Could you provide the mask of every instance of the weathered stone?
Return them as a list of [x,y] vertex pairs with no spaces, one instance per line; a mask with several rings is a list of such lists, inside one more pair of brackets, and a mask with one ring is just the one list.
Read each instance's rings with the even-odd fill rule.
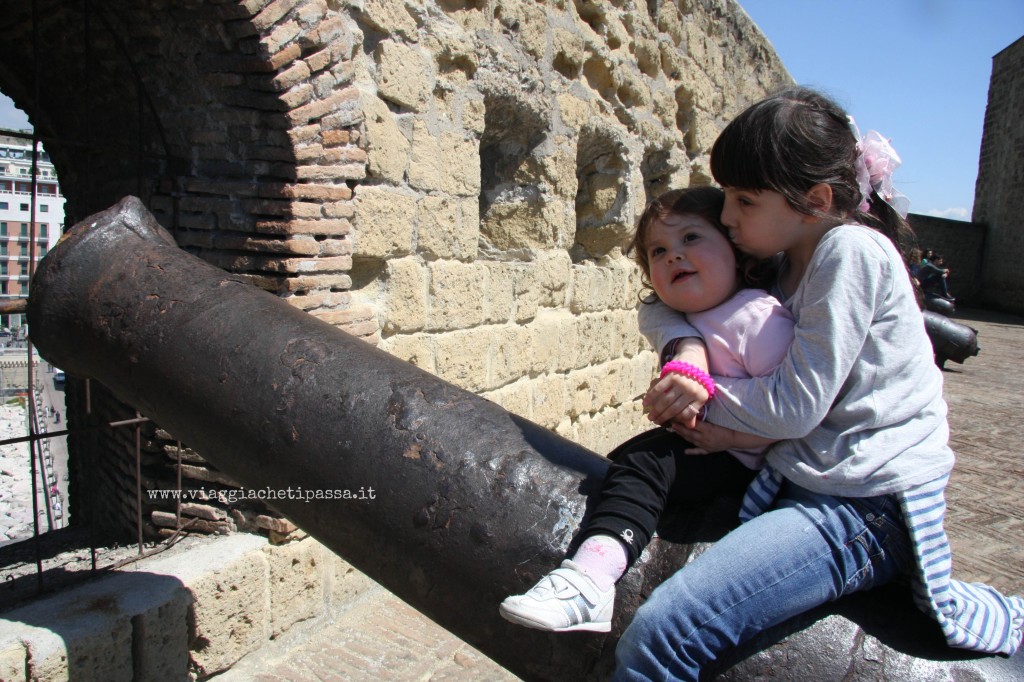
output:
[[310,537],[297,542],[263,548],[269,563],[269,581],[271,628],[271,636],[276,638],[296,623],[320,615],[324,608],[324,585],[322,559],[325,550]]
[[386,39],[378,45],[374,55],[378,66],[378,84],[382,98],[418,112],[425,106],[434,81],[429,60],[418,50]]
[[383,330],[388,334],[415,332],[422,329],[427,325],[427,272],[422,262],[414,258],[391,259],[387,263],[387,276],[385,282],[385,306],[383,306]]
[[449,259],[464,261],[471,261],[476,257],[479,232],[475,205],[441,196],[426,196],[419,203],[416,236],[418,249],[426,258]]
[[266,558],[260,554],[246,554],[223,566],[215,573],[205,573],[186,583],[194,598],[192,609],[194,625],[190,643],[190,654],[193,668],[201,675],[209,675],[226,669],[244,655],[258,649],[271,635],[270,595],[267,578],[268,566]]
[[353,255],[361,257],[390,258],[405,256],[411,253],[416,209],[415,198],[407,194],[387,189],[374,187],[365,187],[360,189],[356,199],[358,218],[358,228],[354,243]]
[[12,682],[27,682],[26,673],[27,649],[19,638],[12,637],[11,639],[0,640],[0,679]]

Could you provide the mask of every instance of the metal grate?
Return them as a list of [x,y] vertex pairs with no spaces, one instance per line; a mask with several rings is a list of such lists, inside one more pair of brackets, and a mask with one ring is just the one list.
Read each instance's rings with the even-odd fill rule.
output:
[[[47,370],[40,379],[38,357],[29,338],[24,339],[28,378],[24,393],[27,416],[26,435],[0,441],[0,446],[29,443],[28,460],[31,482],[32,537],[0,546],[0,607],[88,578],[171,547],[188,530],[181,523],[181,442],[177,443],[177,467],[176,525],[172,534],[158,542],[145,543],[143,529],[141,427],[150,420],[137,414],[134,419],[98,423],[93,413],[90,380],[84,379],[86,421],[82,428],[59,428],[60,422],[52,416],[67,411],[67,405],[54,406],[51,393],[44,390],[42,380],[52,375]],[[134,429],[135,457],[135,548],[98,547],[96,525],[85,513],[70,526],[69,491],[62,477],[54,439],[66,439],[68,435],[108,432],[118,429]],[[81,0],[81,38],[84,42],[83,71],[87,80],[91,70],[93,32],[99,26],[113,42],[134,77],[134,115],[137,119],[135,166],[137,192],[142,195],[144,163],[155,154],[143,150],[147,118],[150,122],[149,132],[166,153],[166,143],[155,112],[127,50],[101,12],[103,8],[90,0]],[[65,140],[32,127],[31,133],[5,132],[8,136],[30,141],[32,152],[28,270],[28,287],[35,270],[37,255],[37,210],[39,159],[43,144],[94,148],[102,152],[102,147],[81,139]],[[33,69],[32,103],[38,108],[41,84],[39,59],[41,47],[38,33],[39,9],[37,0],[31,0],[31,34]],[[24,314],[27,298],[0,300],[0,315]],[[87,545],[87,556],[72,570],[58,556],[80,550]],[[82,115],[90,117],[91,106],[81,106]],[[75,221],[67,216],[64,223],[72,225]],[[88,82],[84,91],[92,92]]]

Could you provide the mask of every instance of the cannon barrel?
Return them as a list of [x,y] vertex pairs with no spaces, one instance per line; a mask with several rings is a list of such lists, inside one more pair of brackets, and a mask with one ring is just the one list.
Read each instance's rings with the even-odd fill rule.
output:
[[[129,198],[73,227],[43,260],[35,276],[28,311],[33,340],[41,355],[74,376],[92,377],[251,490],[275,490],[274,507],[307,532],[420,611],[523,677],[582,679],[610,663],[599,638],[554,637],[508,624],[498,616],[497,606],[506,595],[521,592],[561,560],[584,513],[588,497],[603,478],[608,460],[386,353],[181,250],[136,198]],[[646,574],[660,563],[653,560],[641,567],[633,589],[624,590],[622,616],[629,614],[631,593],[639,600]],[[666,547],[677,559],[664,564],[666,572],[685,559],[677,548]]]
[[[507,594],[521,592],[561,560],[605,473],[608,460],[392,356],[179,249],[138,200],[130,197],[74,226],[42,261],[34,279],[27,312],[33,340],[42,356],[74,375],[93,377],[251,490],[296,491],[275,500],[274,506],[311,535],[424,614],[525,679],[601,679],[610,671],[615,641],[643,596],[701,546],[656,540],[619,585],[613,630],[609,635],[540,633],[504,622],[496,607]],[[937,626],[912,609],[908,590],[898,596],[869,594],[814,612],[764,635],[722,663],[734,680],[767,675],[775,679],[916,679],[923,669],[969,668],[977,680],[1010,677],[1023,671],[1020,655],[1008,662],[995,659],[964,660],[944,647]],[[673,521],[679,538],[705,540],[725,516],[713,509]],[[888,669],[877,669],[880,654]]]
[[935,355],[936,364],[941,368],[948,359],[963,365],[965,359],[978,355],[980,350],[977,339],[977,330],[930,310],[924,310],[923,314],[927,333],[931,341]]

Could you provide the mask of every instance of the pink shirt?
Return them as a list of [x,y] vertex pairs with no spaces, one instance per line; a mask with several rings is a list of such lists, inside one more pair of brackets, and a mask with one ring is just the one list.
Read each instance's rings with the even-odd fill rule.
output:
[[[794,318],[778,300],[765,291],[754,289],[742,289],[727,301],[709,310],[685,315],[686,319],[702,336],[707,348],[710,374],[717,376],[743,378],[766,375],[781,363],[794,337]],[[754,450],[734,450],[730,452],[749,468],[755,469],[763,467],[764,449]]]

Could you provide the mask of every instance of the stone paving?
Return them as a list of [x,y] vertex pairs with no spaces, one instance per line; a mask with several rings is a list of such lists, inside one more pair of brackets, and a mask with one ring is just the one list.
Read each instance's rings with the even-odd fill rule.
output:
[[[950,407],[951,440],[958,458],[948,491],[949,512],[946,525],[954,548],[954,573],[958,579],[986,582],[1007,593],[1024,594],[1024,449],[1024,318],[985,311],[958,312],[956,319],[979,330],[980,355],[961,365],[947,361],[944,374],[946,399]],[[217,677],[218,682],[240,681],[271,682],[412,680],[513,680],[517,678],[380,588],[366,594],[328,628],[315,632],[295,631],[264,651],[243,660],[230,671]]]

